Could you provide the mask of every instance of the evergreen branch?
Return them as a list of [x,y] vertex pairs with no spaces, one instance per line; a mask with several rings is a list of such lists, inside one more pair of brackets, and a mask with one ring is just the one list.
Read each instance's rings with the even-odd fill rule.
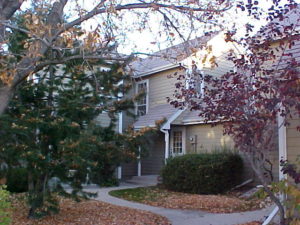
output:
[[[61,59],[54,60],[50,60],[42,62],[41,63],[36,65],[35,68],[34,72],[36,72],[40,70],[49,65],[52,65],[63,64],[73,60],[79,59],[86,60],[102,60],[114,62],[114,61],[119,62],[126,62],[131,57],[118,57],[107,56],[93,55],[87,55],[79,54],[81,55],[76,55],[68,57],[65,57]],[[106,65],[107,67],[107,64]]]

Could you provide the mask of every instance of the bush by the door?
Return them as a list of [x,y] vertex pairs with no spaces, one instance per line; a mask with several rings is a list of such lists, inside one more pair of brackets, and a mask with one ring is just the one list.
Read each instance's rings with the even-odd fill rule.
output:
[[161,173],[163,180],[163,184],[167,189],[175,191],[200,194],[214,194],[226,192],[236,185],[240,183],[242,177],[243,163],[241,158],[238,154],[232,153],[205,153],[201,154],[189,154],[168,159],[166,166],[162,169]]

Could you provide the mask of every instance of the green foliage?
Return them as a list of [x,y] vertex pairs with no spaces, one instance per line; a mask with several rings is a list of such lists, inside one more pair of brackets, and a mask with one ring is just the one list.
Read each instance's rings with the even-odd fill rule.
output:
[[11,205],[9,201],[9,192],[4,189],[7,187],[0,185],[0,224],[3,225],[7,225],[11,224],[11,213],[10,208],[11,210]]
[[231,153],[206,153],[202,154],[189,154],[168,159],[166,166],[162,169],[161,173],[163,180],[163,185],[170,190],[191,193],[204,194],[214,194],[226,192],[240,182],[241,180],[243,165],[242,159],[239,155]]
[[[87,174],[100,184],[113,183],[114,169],[130,155],[134,155],[138,142],[129,134],[117,134],[115,130],[116,114],[121,111],[130,108],[133,104],[131,99],[124,100],[119,98],[120,93],[126,93],[130,86],[122,85],[120,81],[125,81],[129,78],[123,72],[123,65],[115,64],[105,64],[105,62],[96,62],[85,65],[79,59],[59,68],[51,66],[41,73],[35,75],[33,80],[25,81],[18,89],[6,113],[0,117],[1,128],[0,133],[2,137],[0,141],[0,158],[11,167],[26,167],[28,182],[28,188],[30,209],[29,217],[38,217],[57,211],[57,203],[52,196],[54,192],[76,198],[78,194],[88,198],[88,193],[83,192],[81,184],[86,182]],[[70,184],[73,190],[71,194],[66,193],[59,183],[54,189],[50,190],[48,183],[52,177],[56,177],[61,182]],[[102,127],[95,123],[97,116],[105,111],[110,117],[110,123],[108,127]],[[98,67],[98,63],[102,63],[108,69],[104,70]],[[71,177],[69,170],[75,171]]]
[[277,194],[285,196],[283,203],[285,205],[286,209],[286,216],[289,225],[298,225],[300,221],[299,214],[300,216],[300,192],[299,187],[297,187],[294,183],[290,182],[287,180],[282,180],[282,181],[275,183],[272,184],[272,191]]
[[143,203],[145,201],[154,201],[159,199],[163,196],[168,196],[168,192],[166,190],[157,188],[158,187],[140,187],[138,188],[134,188],[118,190],[110,191],[109,194],[115,197],[122,198],[130,201],[141,202]]
[[7,190],[10,192],[16,193],[25,192],[28,190],[28,174],[26,168],[10,168],[7,173],[7,181],[6,186],[7,184]]

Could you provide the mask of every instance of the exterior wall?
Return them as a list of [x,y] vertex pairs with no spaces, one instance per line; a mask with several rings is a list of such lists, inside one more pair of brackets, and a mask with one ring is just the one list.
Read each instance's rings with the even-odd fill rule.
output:
[[135,161],[128,163],[124,163],[120,166],[122,166],[122,179],[124,179],[129,178],[133,176],[137,176],[138,172],[137,170],[138,170],[137,162]]
[[151,144],[150,142],[148,153],[147,151],[144,157],[142,157],[141,164],[141,175],[156,175],[160,173],[160,171],[164,164],[165,147],[164,143],[164,134],[160,132],[156,137],[156,135],[151,138],[152,142]]
[[174,93],[175,89],[175,83],[178,82],[176,78],[168,78],[168,76],[172,75],[176,72],[184,72],[177,69],[167,71],[163,72],[154,75],[150,77],[149,82],[149,108],[151,108],[154,106],[167,103],[166,98],[167,97],[172,97]]
[[148,108],[151,108],[158,105],[162,104],[166,104],[167,102],[166,98],[168,97],[172,97],[174,93],[175,89],[175,83],[178,82],[176,77],[169,78],[169,76],[173,76],[175,72],[182,73],[184,72],[178,69],[172,69],[170,70],[169,70],[154,74],[153,75],[144,77],[145,78],[138,79],[135,81],[139,81],[148,79],[149,80],[149,84],[148,91],[149,89],[148,98],[149,102],[148,103]]
[[[134,117],[132,115],[136,114],[135,113],[135,109],[133,108],[131,109],[129,109],[128,112],[122,112],[122,127],[122,131],[125,131],[128,127],[132,125],[134,121]],[[131,82],[132,87],[124,96],[123,98],[126,99],[133,99],[135,92],[134,86]]]
[[291,124],[287,127],[287,159],[292,162],[295,162],[297,158],[300,154],[300,132],[298,131],[297,130],[297,126],[300,126],[300,119],[299,117],[297,118],[290,119],[288,122]]
[[[234,146],[232,139],[228,136],[224,136],[223,133],[223,129],[221,125],[218,125],[214,127],[211,127],[211,125],[188,125],[186,131],[186,152],[189,153],[193,153],[210,152],[214,150],[218,147],[225,146],[230,148]],[[197,136],[197,140],[195,144],[191,143],[190,138],[195,136],[196,134]]]
[[[108,127],[110,123],[111,120],[109,116],[108,117],[108,113],[104,112],[100,114],[96,117],[95,122],[99,125],[103,127]],[[118,132],[118,126],[119,120],[117,120],[115,124],[115,129],[114,127],[115,132]]]
[[[211,152],[215,150],[219,147],[227,147],[232,149],[234,146],[233,140],[228,136],[223,136],[223,130],[222,125],[218,125],[213,127],[210,125],[202,124],[197,125],[190,125],[186,126],[186,153],[196,153]],[[274,151],[270,152],[267,157],[269,158],[272,165],[272,167],[267,164],[266,167],[268,169],[272,169],[273,180],[276,181],[278,180],[278,172],[279,168],[278,159],[278,139],[276,134],[274,140],[274,144],[275,148]],[[246,157],[244,153],[240,153],[244,163],[244,179],[255,178],[255,174],[251,167],[250,163]],[[197,139],[196,144],[191,143],[190,138],[195,138],[195,135],[197,135]],[[300,147],[300,134],[299,132],[298,141]],[[258,180],[255,179],[255,183],[259,183]]]
[[270,161],[272,165],[272,169],[273,181],[278,181],[279,179],[279,151],[278,134],[278,127],[277,123],[275,128],[274,126],[274,128],[276,132],[273,140],[274,146],[274,148],[267,156]]

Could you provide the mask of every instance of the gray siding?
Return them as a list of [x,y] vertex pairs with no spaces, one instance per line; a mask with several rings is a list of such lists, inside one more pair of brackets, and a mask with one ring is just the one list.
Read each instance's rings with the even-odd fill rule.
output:
[[142,171],[142,175],[156,175],[160,173],[160,171],[164,164],[165,145],[164,144],[164,135],[163,133],[159,133],[158,135],[153,137],[153,143],[151,143],[149,147],[149,151],[146,157],[141,160]]
[[126,178],[125,179],[133,176],[137,176],[137,163],[138,162],[134,161],[129,163],[124,163],[120,166],[122,166],[122,178]]

